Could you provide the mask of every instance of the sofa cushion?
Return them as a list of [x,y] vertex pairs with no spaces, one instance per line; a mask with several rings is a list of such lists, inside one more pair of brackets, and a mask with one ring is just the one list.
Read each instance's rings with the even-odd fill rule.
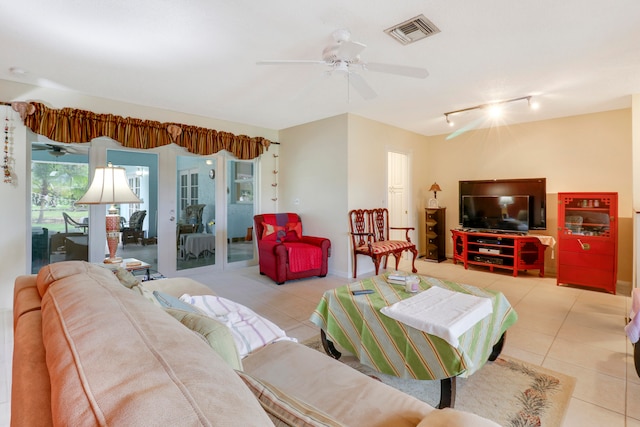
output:
[[61,279],[79,274],[88,274],[96,280],[103,278],[106,280],[113,280],[115,277],[111,270],[88,263],[84,261],[65,261],[46,265],[39,270],[36,280],[36,284],[40,295],[44,296],[50,286]]
[[272,385],[268,383],[243,372],[238,372],[239,376],[258,399],[264,409],[274,423],[276,427],[324,427],[331,426],[340,427],[345,425],[335,420],[325,413],[280,390]]
[[165,310],[185,326],[203,337],[211,348],[215,350],[234,370],[242,370],[242,363],[231,332],[227,326],[220,322],[207,316],[195,313],[169,308]]
[[[85,273],[65,276],[69,268],[61,265],[61,273],[53,263],[47,276],[62,278],[49,283],[42,302],[43,340],[51,383],[51,409],[54,420],[64,420],[65,425],[82,426],[109,425],[177,425],[184,426],[223,425],[264,426],[272,424],[258,402],[232,369],[197,336],[177,322],[161,309],[139,298],[132,298],[130,291],[122,286],[111,272],[101,267],[84,265]],[[104,276],[99,270],[109,273]]]
[[17,277],[15,281],[14,294],[13,317],[13,324],[14,330],[17,325],[19,319],[22,315],[36,310],[40,310],[41,304],[41,298],[36,285],[35,275],[25,275]]
[[500,425],[492,421],[474,414],[462,411],[455,410],[451,408],[446,408],[439,410],[435,410],[424,417],[417,427],[465,427],[469,426],[478,427],[500,427]]
[[18,324],[14,325],[13,377],[11,395],[11,427],[52,426],[53,422],[51,412],[50,387],[49,374],[46,363],[45,351],[42,341],[42,314],[39,309],[22,315]]
[[[243,361],[244,371],[255,377],[267,382],[281,390],[328,414],[339,422],[349,426],[386,427],[414,427],[430,412],[434,410],[430,405],[365,375],[346,365],[320,352],[298,343],[287,341],[277,341],[247,356]],[[291,375],[302,371],[305,375]]]

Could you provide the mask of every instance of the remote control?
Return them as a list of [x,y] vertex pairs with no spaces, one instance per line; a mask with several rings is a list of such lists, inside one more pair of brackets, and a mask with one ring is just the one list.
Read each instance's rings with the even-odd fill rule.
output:
[[366,289],[362,290],[353,290],[352,293],[354,295],[370,294],[376,292],[373,290],[369,289]]

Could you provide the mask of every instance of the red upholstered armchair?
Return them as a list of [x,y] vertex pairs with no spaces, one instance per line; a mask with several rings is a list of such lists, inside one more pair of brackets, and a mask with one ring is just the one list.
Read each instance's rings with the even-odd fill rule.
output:
[[306,236],[302,235],[302,221],[297,213],[277,213],[275,214],[263,214],[254,216],[254,229],[258,248],[260,273],[271,278],[279,285],[288,280],[317,276],[323,277],[327,275],[331,243],[329,239],[320,237]]

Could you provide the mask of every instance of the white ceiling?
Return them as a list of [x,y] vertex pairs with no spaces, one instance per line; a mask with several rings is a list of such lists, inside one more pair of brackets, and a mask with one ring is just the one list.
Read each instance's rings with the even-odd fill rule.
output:
[[[450,133],[442,113],[493,101],[535,94],[541,108],[533,113],[521,102],[510,104],[506,124],[630,107],[632,93],[640,93],[640,0],[446,0],[376,0],[207,0],[122,0],[100,1],[66,0],[21,0],[3,4],[0,16],[0,79],[74,91],[84,94],[275,129],[281,129],[347,112],[427,135]],[[424,80],[366,71],[360,72],[379,96],[367,102],[348,89],[345,78],[337,75],[325,79],[323,66],[258,66],[255,61],[267,59],[297,59],[320,60],[334,30],[348,27],[354,40],[368,45],[360,57],[365,61],[425,67],[431,74]],[[384,33],[384,29],[424,13],[442,32],[405,47]],[[479,120],[473,111],[455,118],[458,125]],[[27,72],[18,76],[8,70],[14,66]]]

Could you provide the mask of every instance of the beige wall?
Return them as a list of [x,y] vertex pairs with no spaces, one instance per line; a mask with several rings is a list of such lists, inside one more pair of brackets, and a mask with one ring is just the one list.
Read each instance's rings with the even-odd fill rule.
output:
[[[632,219],[632,169],[631,109],[619,110],[468,132],[450,140],[444,135],[429,138],[429,157],[428,162],[429,176],[438,182],[443,190],[437,197],[447,208],[447,228],[455,228],[458,224],[458,181],[474,179],[528,178],[546,177],[547,181],[547,231],[540,233],[557,237],[557,192],[615,191],[619,193],[619,257],[618,280],[632,281],[632,269],[633,228]],[[547,251],[545,268],[548,273],[555,273],[555,260],[551,259],[551,251]],[[448,238],[447,255],[452,256],[451,243]]]
[[[387,207],[387,151],[393,151],[403,153],[409,156],[409,167],[410,171],[409,226],[416,229],[410,233],[411,240],[417,243],[419,247],[424,247],[425,241],[424,220],[424,209],[428,200],[427,191],[431,184],[428,179],[429,169],[427,165],[429,144],[426,137],[395,127],[350,114],[349,119],[349,148],[348,155],[349,161],[348,180],[349,196],[348,209]],[[373,271],[373,262],[361,255],[358,260],[358,274]],[[352,271],[352,259],[349,257],[349,271]]]
[[347,232],[345,214],[347,207],[347,115],[341,115],[282,130],[279,135],[280,144],[279,212],[295,212],[301,215],[303,222],[304,234],[330,238],[332,243],[331,256],[329,260],[329,270],[331,274],[346,275],[348,250],[344,243]]

